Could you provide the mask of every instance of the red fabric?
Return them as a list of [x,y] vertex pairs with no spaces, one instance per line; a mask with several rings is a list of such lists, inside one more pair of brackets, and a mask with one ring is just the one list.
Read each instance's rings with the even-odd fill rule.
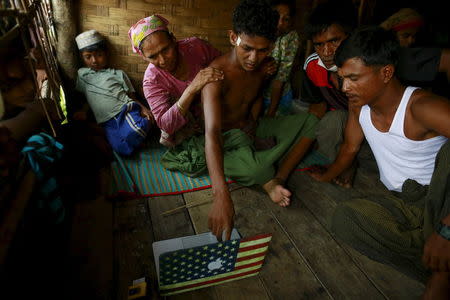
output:
[[397,32],[403,30],[411,28],[415,28],[423,26],[424,24],[423,20],[415,20],[410,22],[398,25],[393,27],[392,30],[397,31]]
[[306,68],[306,72],[308,77],[314,84],[315,85],[319,87],[326,87],[333,88],[333,86],[329,83],[328,76],[328,71],[324,68],[318,64],[319,60],[318,58],[313,60],[312,60],[307,64]]

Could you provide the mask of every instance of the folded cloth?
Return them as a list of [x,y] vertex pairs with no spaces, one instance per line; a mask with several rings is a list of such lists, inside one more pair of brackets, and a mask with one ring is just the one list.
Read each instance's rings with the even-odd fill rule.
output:
[[22,154],[26,157],[32,169],[40,183],[39,188],[38,208],[44,210],[45,214],[51,215],[52,221],[56,224],[60,223],[64,220],[65,214],[65,210],[56,179],[54,175],[55,165],[62,156],[63,145],[50,136],[44,133],[40,133],[29,138],[25,146],[22,150]]

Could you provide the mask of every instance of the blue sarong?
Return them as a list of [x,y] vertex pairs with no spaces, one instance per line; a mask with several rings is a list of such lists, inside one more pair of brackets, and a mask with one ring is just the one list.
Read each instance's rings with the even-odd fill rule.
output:
[[121,112],[114,117],[103,124],[103,126],[107,138],[114,151],[122,155],[130,155],[141,145],[146,138],[150,127],[149,121],[140,115],[141,108],[139,104],[135,102],[130,102],[123,106]]

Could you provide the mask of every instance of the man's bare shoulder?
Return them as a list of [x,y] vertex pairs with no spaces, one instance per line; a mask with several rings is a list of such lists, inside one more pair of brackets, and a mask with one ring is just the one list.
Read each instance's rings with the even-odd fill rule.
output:
[[448,127],[448,120],[450,120],[450,101],[446,98],[436,95],[424,90],[416,90],[413,94],[410,101],[409,108],[410,113],[414,119],[424,128],[428,129],[432,129],[442,134],[440,126]]
[[[211,97],[215,97],[220,94],[221,91],[225,80],[224,78],[223,80],[213,81],[206,84],[205,85],[202,90],[202,100],[207,99]],[[227,73],[226,68],[227,70],[227,57],[228,53],[223,55],[222,55],[215,58],[208,66],[219,70],[226,74]]]
[[413,94],[410,101],[410,109],[414,115],[414,113],[420,113],[429,111],[433,111],[437,109],[450,109],[450,100],[446,98],[432,93],[423,89],[417,89]]
[[435,134],[450,137],[450,101],[446,98],[431,93],[423,90],[416,90],[413,94],[410,100],[409,111],[414,121],[415,127],[419,126],[425,130],[423,135],[432,133],[431,137],[437,135]]
[[209,66],[215,68],[219,69],[223,69],[229,66],[230,60],[230,52],[229,52],[217,57],[211,62]]

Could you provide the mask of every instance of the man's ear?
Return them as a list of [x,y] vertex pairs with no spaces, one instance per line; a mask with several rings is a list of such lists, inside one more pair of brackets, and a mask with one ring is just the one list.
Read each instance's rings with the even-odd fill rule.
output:
[[389,64],[385,66],[384,66],[381,71],[382,71],[382,75],[383,77],[384,83],[388,83],[394,75],[395,67],[393,65]]
[[237,44],[238,35],[232,30],[228,30],[229,40],[230,38],[230,43],[234,46],[238,45]]

